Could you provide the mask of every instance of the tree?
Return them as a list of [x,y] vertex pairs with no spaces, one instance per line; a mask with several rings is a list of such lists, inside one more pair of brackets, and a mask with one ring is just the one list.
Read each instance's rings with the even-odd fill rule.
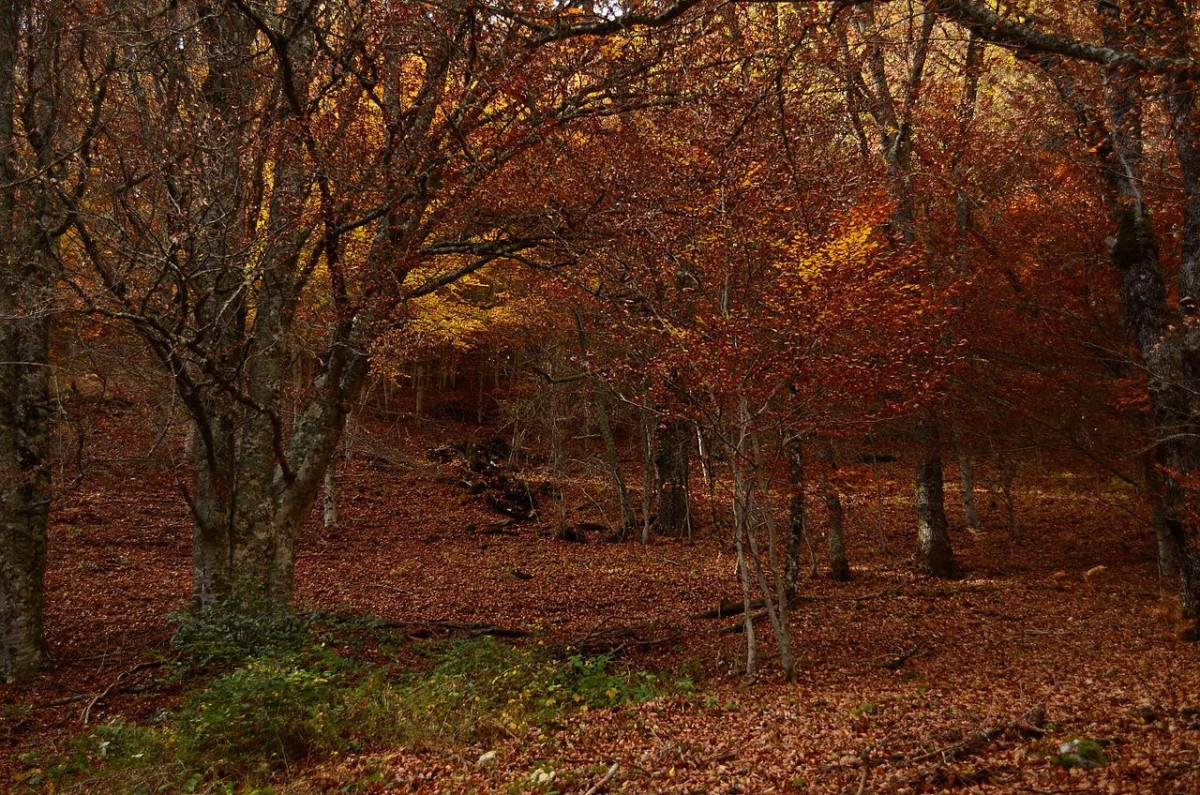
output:
[[[1039,22],[1000,14],[970,0],[942,0],[938,9],[987,40],[1015,47],[1046,74],[1076,118],[1079,135],[1097,159],[1114,227],[1109,250],[1129,333],[1146,374],[1156,462],[1160,474],[1163,522],[1178,548],[1182,611],[1189,625],[1184,634],[1200,638],[1200,517],[1197,513],[1196,473],[1200,466],[1200,418],[1193,397],[1200,385],[1196,362],[1200,344],[1194,310],[1200,286],[1200,146],[1194,84],[1195,62],[1188,9],[1173,0],[1120,3],[1100,0],[1091,21],[1101,32],[1100,44],[1066,32],[1048,31]],[[1146,75],[1160,80],[1184,199],[1184,225],[1178,249],[1180,263],[1175,276],[1178,300],[1170,302],[1159,237],[1150,212],[1144,175],[1142,113]],[[1089,103],[1070,67],[1073,62],[1097,64],[1102,68],[1103,91],[1100,103]]]
[[8,680],[25,677],[40,665],[43,597],[47,547],[47,518],[52,498],[50,451],[53,409],[50,391],[52,326],[64,302],[59,292],[63,239],[90,184],[94,137],[99,126],[113,63],[102,23],[90,22],[88,10],[67,1],[7,0],[0,4],[0,675]]
[[[229,1],[180,7],[126,22],[140,39],[125,73],[126,117],[106,131],[104,175],[110,189],[74,227],[92,269],[76,281],[95,311],[132,324],[166,368],[190,417],[195,454],[195,485],[187,496],[194,520],[194,603],[207,606],[228,599],[285,606],[291,599],[296,545],[352,405],[366,377],[373,339],[404,319],[408,303],[501,260],[554,266],[572,257],[563,244],[595,196],[545,179],[567,128],[579,118],[612,114],[645,101],[638,88],[653,84],[654,46],[604,60],[595,57],[595,41],[544,35],[531,23],[543,10],[535,3],[515,18],[478,2],[391,5]],[[317,375],[303,396],[294,430],[283,421],[289,357],[299,318],[326,328]]]

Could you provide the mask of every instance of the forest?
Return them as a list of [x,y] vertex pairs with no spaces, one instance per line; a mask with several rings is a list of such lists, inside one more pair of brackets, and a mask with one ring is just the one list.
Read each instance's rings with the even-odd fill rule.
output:
[[1200,8],[1175,0],[0,0],[0,785],[16,793],[933,793],[1200,793],[1200,234]]

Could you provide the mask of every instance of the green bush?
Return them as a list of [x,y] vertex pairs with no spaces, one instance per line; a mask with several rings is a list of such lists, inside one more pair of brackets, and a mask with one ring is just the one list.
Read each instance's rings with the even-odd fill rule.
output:
[[[315,638],[312,622],[233,613],[218,617],[201,613],[195,620],[181,621],[176,643],[197,660],[240,663],[190,695],[176,712],[147,727],[116,721],[96,727],[77,741],[74,752],[44,766],[31,759],[24,781],[30,791],[49,783],[54,792],[123,793],[235,791],[242,784],[264,784],[302,760],[326,757],[337,752],[488,741],[502,733],[547,731],[568,713],[654,698],[662,687],[653,674],[617,670],[611,657],[560,656],[539,645],[511,646],[488,637],[425,647],[430,667],[397,680],[388,667],[353,662],[310,639],[305,647],[299,638]],[[263,637],[252,637],[254,627],[264,628]]]
[[212,772],[220,776],[249,773],[271,773],[306,757],[338,747],[340,714],[344,700],[346,663],[334,655],[325,655],[315,660],[296,658],[254,660],[217,680],[188,699],[173,721],[179,758],[186,766]]
[[497,733],[549,728],[566,712],[614,706],[654,698],[661,690],[657,676],[643,672],[629,673],[613,671],[611,656],[587,657],[575,653],[564,660],[548,653],[542,646],[511,646],[487,637],[454,643],[439,656],[431,672],[415,680],[398,694],[407,714],[404,721],[410,725],[409,741],[484,741]]
[[199,611],[181,613],[172,617],[176,627],[172,643],[186,658],[202,664],[214,663],[228,665],[238,665],[246,660],[299,652],[312,643],[311,618],[280,610],[256,609],[240,605],[224,604],[205,608]]

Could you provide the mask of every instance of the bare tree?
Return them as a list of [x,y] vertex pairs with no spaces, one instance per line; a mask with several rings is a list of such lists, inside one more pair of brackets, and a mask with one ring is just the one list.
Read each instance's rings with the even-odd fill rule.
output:
[[28,676],[40,663],[48,514],[52,496],[49,457],[52,418],[50,347],[54,316],[62,308],[57,288],[62,268],[61,243],[89,186],[93,137],[99,124],[113,58],[104,52],[103,22],[88,22],[88,11],[68,2],[8,0],[0,4],[0,675],[9,680]]

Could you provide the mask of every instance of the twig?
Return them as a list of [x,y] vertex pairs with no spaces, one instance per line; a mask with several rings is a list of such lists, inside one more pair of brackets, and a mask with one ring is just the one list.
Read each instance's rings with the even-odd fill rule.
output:
[[608,784],[619,770],[619,763],[614,762],[599,781],[586,791],[585,795],[597,795],[605,789]]
[[93,697],[81,712],[80,720],[82,724],[87,725],[90,720],[92,710],[105,698],[118,688],[122,680],[143,670],[160,666],[165,664],[161,661],[148,661],[136,665],[120,674],[105,688]]
[[1045,722],[1045,706],[1039,703],[1015,720],[1004,724],[1000,724],[986,730],[978,730],[960,742],[913,757],[909,761],[913,763],[919,763],[940,757],[946,762],[961,755],[976,750],[1009,731],[1015,729],[1042,734],[1041,724]]

